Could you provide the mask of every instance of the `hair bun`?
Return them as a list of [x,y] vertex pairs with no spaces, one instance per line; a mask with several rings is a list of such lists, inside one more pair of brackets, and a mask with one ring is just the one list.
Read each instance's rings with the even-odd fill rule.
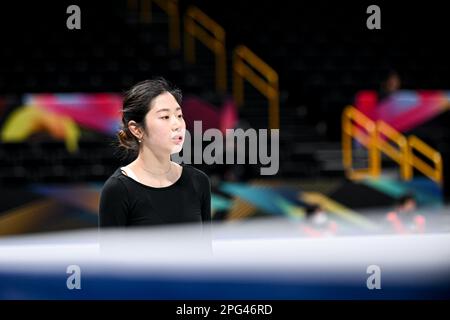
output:
[[126,132],[122,129],[118,132],[119,138],[126,140],[124,139],[127,139],[128,136]]
[[126,131],[128,130],[121,129],[117,134],[119,141],[120,145],[126,148],[127,149],[134,148],[135,139],[132,137],[135,137],[131,135]]

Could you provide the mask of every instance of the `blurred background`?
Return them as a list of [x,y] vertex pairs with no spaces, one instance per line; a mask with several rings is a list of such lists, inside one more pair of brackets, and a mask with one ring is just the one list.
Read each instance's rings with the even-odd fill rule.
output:
[[[99,195],[104,182],[120,166],[131,162],[116,151],[115,133],[120,125],[122,94],[140,80],[162,76],[181,88],[184,94],[183,109],[188,129],[192,132],[194,120],[202,121],[202,129],[279,129],[280,167],[276,176],[260,176],[259,165],[217,165],[193,164],[211,177],[213,220],[225,223],[276,216],[299,223],[298,233],[309,238],[345,234],[347,230],[405,233],[449,231],[449,128],[450,84],[447,42],[449,26],[443,4],[422,6],[381,3],[381,30],[371,30],[366,27],[368,1],[355,4],[326,1],[224,1],[131,0],[110,2],[63,1],[47,4],[40,2],[3,2],[0,8],[0,236],[56,231],[97,228]],[[68,6],[74,4],[81,8],[81,30],[66,28]]]

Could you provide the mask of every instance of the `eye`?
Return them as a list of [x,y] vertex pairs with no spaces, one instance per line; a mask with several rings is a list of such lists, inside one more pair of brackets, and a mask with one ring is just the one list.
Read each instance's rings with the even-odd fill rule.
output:
[[180,118],[183,118],[183,115],[181,114],[177,116]]
[[169,116],[164,116],[160,118],[163,119],[167,119],[165,120],[169,119]]

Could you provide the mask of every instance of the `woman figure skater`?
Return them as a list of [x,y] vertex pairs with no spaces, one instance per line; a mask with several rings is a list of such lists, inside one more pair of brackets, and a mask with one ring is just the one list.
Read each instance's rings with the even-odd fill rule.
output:
[[209,177],[201,171],[189,165],[179,165],[171,160],[171,154],[180,152],[184,141],[186,128],[182,113],[181,104],[182,95],[180,90],[169,85],[166,80],[161,78],[153,80],[148,80],[138,83],[127,92],[123,104],[122,124],[123,128],[117,134],[120,146],[133,155],[134,161],[123,167],[118,168],[106,181],[101,192],[99,211],[99,228],[112,227],[144,226],[182,223],[197,223],[202,225],[209,224],[211,220],[211,190]]

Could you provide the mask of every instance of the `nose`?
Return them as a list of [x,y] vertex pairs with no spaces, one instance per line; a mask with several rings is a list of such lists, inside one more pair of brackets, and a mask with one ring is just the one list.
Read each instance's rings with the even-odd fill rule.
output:
[[176,116],[173,117],[172,126],[172,130],[176,132],[181,130],[182,127],[184,122],[184,120],[182,117],[181,119]]

